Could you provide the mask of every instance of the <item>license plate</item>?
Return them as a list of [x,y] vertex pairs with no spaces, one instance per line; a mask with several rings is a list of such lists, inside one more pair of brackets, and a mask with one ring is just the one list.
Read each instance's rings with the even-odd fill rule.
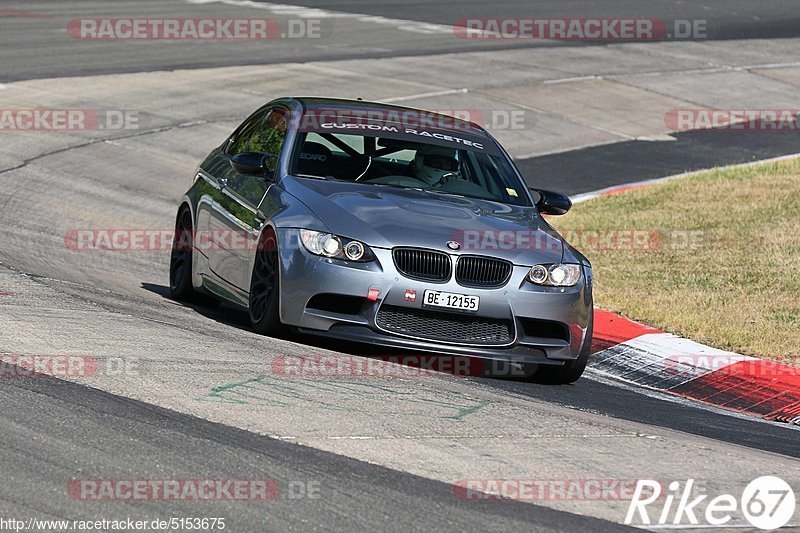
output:
[[479,307],[479,297],[432,290],[425,290],[423,298],[423,305],[430,306],[441,307],[465,311],[476,312]]

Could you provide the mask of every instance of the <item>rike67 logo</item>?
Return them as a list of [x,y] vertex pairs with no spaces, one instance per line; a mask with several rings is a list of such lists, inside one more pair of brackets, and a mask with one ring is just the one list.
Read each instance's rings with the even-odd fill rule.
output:
[[[668,485],[668,492],[662,496],[662,485],[656,480],[638,480],[624,523],[630,525],[685,525],[698,526],[702,524],[700,519],[704,519],[705,524],[718,527],[730,524],[738,510],[752,526],[764,530],[773,530],[786,526],[794,515],[796,503],[793,490],[783,479],[773,476],[762,476],[752,481],[746,486],[739,499],[731,494],[722,494],[707,500],[709,494],[702,494],[693,498],[694,479],[688,479],[682,487],[680,482],[674,481]],[[647,511],[656,511],[656,516],[651,516]],[[639,524],[633,524],[638,515]]]

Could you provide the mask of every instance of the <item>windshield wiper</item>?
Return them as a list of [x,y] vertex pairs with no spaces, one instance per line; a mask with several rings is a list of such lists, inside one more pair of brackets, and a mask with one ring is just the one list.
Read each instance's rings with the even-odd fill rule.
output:
[[451,195],[460,197],[465,198],[470,198],[467,196],[462,194],[449,191],[444,191],[437,189],[420,189],[427,192],[428,192],[440,194],[445,195]]
[[305,174],[297,173],[292,175],[295,175],[293,176],[313,179],[324,180],[329,181],[334,180],[336,179],[331,176],[321,176]]

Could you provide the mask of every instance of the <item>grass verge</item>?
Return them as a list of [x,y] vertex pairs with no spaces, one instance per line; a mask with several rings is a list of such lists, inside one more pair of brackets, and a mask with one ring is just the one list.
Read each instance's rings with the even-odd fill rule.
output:
[[595,272],[595,305],[649,325],[723,349],[796,364],[800,363],[800,159],[745,168],[713,170],[689,177],[578,203],[566,216],[548,218],[554,227],[591,260]]

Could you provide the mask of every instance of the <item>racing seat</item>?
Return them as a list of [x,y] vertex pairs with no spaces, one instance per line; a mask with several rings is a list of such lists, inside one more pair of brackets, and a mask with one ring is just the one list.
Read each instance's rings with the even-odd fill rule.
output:
[[325,177],[333,175],[333,158],[331,150],[323,144],[311,141],[305,141],[302,147],[298,158],[297,169],[297,173],[316,176]]

